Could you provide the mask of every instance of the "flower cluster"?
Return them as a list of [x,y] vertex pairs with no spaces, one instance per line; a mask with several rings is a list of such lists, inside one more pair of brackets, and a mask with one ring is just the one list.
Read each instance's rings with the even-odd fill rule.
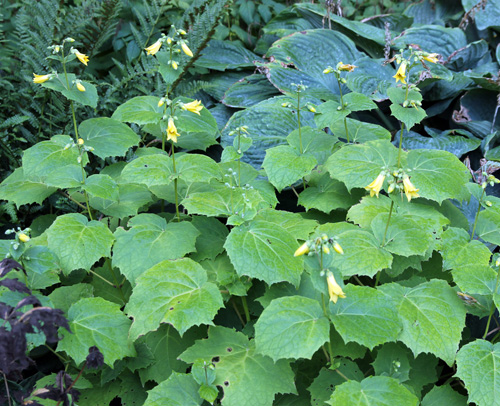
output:
[[[178,69],[178,61],[173,60],[173,53],[180,53],[181,49],[188,57],[193,57],[193,54],[191,50],[188,46],[186,41],[181,38],[187,34],[184,30],[180,29],[176,29],[173,25],[171,30],[172,34],[170,37],[162,33],[159,39],[151,45],[145,48],[148,55],[155,55],[161,49],[162,45],[166,42],[169,48],[170,54],[170,58],[169,63],[175,71]],[[180,49],[175,46],[179,45]],[[179,37],[179,41],[175,39]]]
[[[412,183],[409,176],[403,170],[399,169],[390,173],[392,177],[388,183],[388,187],[387,191],[389,194],[397,189],[406,195],[408,202],[410,202],[412,198],[416,198],[420,197],[418,193],[419,189],[416,188]],[[369,184],[364,188],[370,192],[370,196],[372,197],[375,195],[378,199],[379,194],[383,187],[387,176],[389,176],[388,171],[384,170]]]

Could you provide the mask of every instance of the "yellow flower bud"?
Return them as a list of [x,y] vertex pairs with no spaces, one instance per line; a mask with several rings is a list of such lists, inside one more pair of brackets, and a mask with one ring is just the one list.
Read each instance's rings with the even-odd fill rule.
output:
[[172,41],[172,38],[168,37],[166,41],[168,45],[171,45]]
[[162,41],[161,40],[157,40],[155,43],[144,49],[146,50],[148,55],[154,55],[158,52],[162,45]]
[[161,98],[158,103],[158,107],[162,107],[165,103],[165,98]]
[[309,247],[307,243],[307,242],[303,244],[295,251],[294,256],[294,257],[301,256],[308,253],[309,251]]
[[193,53],[192,52],[184,41],[183,43],[182,41],[181,46],[181,47],[185,54],[189,56],[189,57],[193,57]]
[[43,75],[38,75],[34,73],[32,74],[34,75],[33,82],[39,84],[46,82],[50,79],[50,75],[49,74]]
[[495,263],[495,266],[499,267],[500,265],[500,257],[498,258],[497,259]]
[[327,67],[329,68],[324,69],[323,74],[328,74],[332,72],[333,72],[333,68],[331,67]]
[[79,82],[77,82],[76,85],[77,89],[81,92],[85,92],[86,90],[86,88]]
[[81,138],[79,138],[78,141],[78,145],[83,145],[84,144],[84,140]]
[[28,243],[26,242],[30,241],[30,237],[27,235],[23,233],[20,233],[18,236],[19,240],[24,243]]
[[171,65],[174,70],[177,70],[178,69],[178,65],[177,62],[172,60]]
[[338,242],[335,242],[333,245],[334,250],[338,253],[343,255],[344,253],[343,249],[342,248]]
[[186,35],[186,31],[182,29],[179,29],[178,32],[180,35]]
[[311,112],[315,113],[316,111],[315,107],[311,105],[308,105],[308,110]]
[[327,247],[329,246],[323,245],[322,248],[323,253],[327,255],[330,254],[330,249]]

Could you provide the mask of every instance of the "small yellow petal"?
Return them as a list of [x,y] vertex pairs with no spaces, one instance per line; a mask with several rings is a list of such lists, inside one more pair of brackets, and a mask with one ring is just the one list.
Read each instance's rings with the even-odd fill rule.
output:
[[33,82],[39,84],[46,82],[50,79],[50,75],[46,74],[47,75],[38,75],[34,73],[32,74],[34,75]]
[[404,84],[406,84],[406,80],[405,82],[406,76],[406,71],[407,61],[403,61],[400,65],[396,74],[396,75],[392,76],[396,79],[396,84],[399,80],[400,81]]
[[330,301],[337,303],[339,297],[342,298],[346,298],[346,296],[342,289],[338,284],[335,279],[334,275],[329,271],[327,274],[327,282]]
[[177,141],[177,137],[181,136],[180,135],[177,131],[173,118],[169,118],[168,122],[167,133],[167,140],[172,140],[175,144]]
[[403,182],[404,190],[406,196],[408,200],[409,203],[413,197],[414,198],[420,197],[417,192],[420,190],[416,189],[414,185],[411,182],[408,176],[406,174],[403,178]]
[[382,189],[385,178],[386,177],[382,173],[378,175],[378,176],[374,181],[364,188],[369,191],[370,191],[370,195],[372,198],[375,194],[377,198],[378,198],[380,190]]
[[155,43],[144,49],[146,50],[148,55],[154,55],[158,52],[162,45],[162,42],[159,40],[158,39]]
[[195,114],[200,115],[200,111],[203,109],[203,105],[201,105],[201,100],[194,100],[194,101],[187,103],[186,103],[182,105],[182,109],[188,111],[195,113]]
[[28,242],[29,240],[30,242],[30,237],[27,235],[23,233],[20,233],[18,236],[19,240],[24,243]]
[[301,256],[308,253],[309,251],[309,247],[307,243],[303,243],[296,251],[295,250],[294,257]]
[[73,52],[80,61],[82,63],[87,66],[88,64],[89,58],[88,56],[84,54],[79,52],[78,50],[74,50]]

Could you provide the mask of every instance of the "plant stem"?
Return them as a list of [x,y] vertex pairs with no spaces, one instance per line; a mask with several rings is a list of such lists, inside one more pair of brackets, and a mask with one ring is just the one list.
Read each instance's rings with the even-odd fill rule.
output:
[[484,187],[479,201],[478,202],[478,208],[475,217],[473,228],[471,233],[470,242],[473,240],[475,232],[476,226],[477,226],[478,218],[480,211],[481,207],[481,203],[483,199],[485,193],[485,189]]
[[7,379],[5,373],[2,372],[3,377],[5,385],[6,393],[6,394],[8,401],[9,406],[13,406],[12,405],[10,397],[10,394]]
[[392,214],[394,205],[394,201],[391,201],[391,204],[388,218],[386,226],[383,237],[382,244],[381,246],[384,246],[386,241],[386,236],[390,222],[390,221]]
[[401,123],[401,129],[399,142],[398,157],[397,165],[399,169],[401,166],[401,158],[402,144],[404,127],[404,123]]
[[[178,221],[179,223],[180,221],[179,207],[178,200],[178,180],[176,176],[174,179],[174,187],[175,201],[176,213]],[[175,150],[174,145],[172,140],[172,155],[173,167],[174,173],[176,173],[175,154]]]
[[297,94],[297,115],[298,123],[299,143],[299,150],[301,154],[303,153],[303,149],[301,133],[301,129],[300,104],[300,91],[298,91]]
[[247,297],[243,296],[240,298],[242,299],[242,303],[244,310],[247,323],[250,322],[250,315],[246,298]]
[[234,309],[239,319],[243,326],[245,325],[245,322],[241,315],[241,314],[238,309],[235,300],[234,302],[234,298],[231,298],[231,301]]
[[[336,76],[339,88],[340,98],[341,104],[341,108],[343,111],[344,107],[343,94],[341,89],[340,76],[340,75],[336,73]],[[346,117],[344,117],[344,123],[346,134],[347,143],[351,143],[350,142],[347,125]]]
[[[82,373],[86,366],[86,361],[85,361],[82,367],[82,368],[79,373],[75,379],[67,389],[65,389],[65,394],[69,393],[69,392],[78,380],[82,374]],[[56,405],[57,406],[59,406],[61,402],[61,400],[60,399]]]
[[[241,187],[241,157],[239,157],[238,160],[238,186]],[[241,129],[239,129],[238,131],[238,135],[237,152],[239,156],[240,150],[240,145]]]
[[99,278],[101,279],[108,284],[113,287],[116,287],[116,285],[111,282],[107,279],[100,275],[94,271],[93,270],[89,270],[89,272],[93,274]]
[[[325,316],[329,321],[329,319],[325,302],[325,296],[322,292],[321,295],[321,296],[323,311]],[[328,347],[329,354],[330,366],[333,362],[333,358],[332,354],[333,354],[331,343],[331,339],[329,336]]]
[[494,300],[494,296],[497,292],[500,278],[500,267],[497,272],[496,282],[495,287],[495,289],[492,296],[492,304],[490,310],[489,316],[487,322],[486,328],[484,334],[482,338],[485,339],[488,333],[489,328],[492,316],[496,308]]

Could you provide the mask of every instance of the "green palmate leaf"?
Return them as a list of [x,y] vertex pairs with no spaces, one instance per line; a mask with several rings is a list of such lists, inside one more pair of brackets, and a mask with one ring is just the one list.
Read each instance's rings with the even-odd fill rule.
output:
[[333,210],[338,209],[347,209],[356,203],[359,199],[358,193],[350,194],[343,183],[335,179],[331,179],[329,173],[319,170],[313,171],[309,179],[307,188],[300,193],[298,203],[307,209],[305,210],[316,209],[328,214]]
[[380,173],[385,168],[390,167],[396,164],[397,156],[397,149],[387,140],[379,140],[375,141],[371,141],[361,145],[349,145],[334,153],[326,162],[325,166],[332,177],[343,182],[349,190],[355,187],[364,187],[370,184]]
[[500,210],[494,207],[490,207],[483,210],[479,213],[476,230],[476,233],[478,237],[488,242],[492,243],[496,245],[500,245]]
[[92,84],[83,80],[81,83],[85,88],[84,93],[78,90],[73,82],[76,80],[76,75],[69,73],[67,76],[67,82],[64,75],[59,75],[59,76],[41,84],[44,87],[61,93],[68,99],[93,108],[97,107],[98,96],[96,87]]
[[293,373],[287,360],[280,360],[275,363],[268,357],[256,353],[254,340],[249,341],[245,334],[223,327],[214,327],[209,329],[208,339],[198,341],[190,348],[180,355],[180,359],[188,363],[193,363],[198,359],[205,360],[210,363],[215,356],[219,359],[215,366],[216,378],[214,384],[224,389],[223,406],[270,406],[276,393],[295,393],[295,388],[293,380]]
[[207,156],[196,154],[186,154],[176,158],[176,171],[174,171],[173,160],[169,156],[161,154],[154,154],[140,157],[127,164],[123,170],[120,178],[131,183],[145,184],[149,187],[158,186],[166,186],[173,182],[175,176],[188,183],[199,182],[207,182],[212,178],[220,176],[220,171],[218,166],[212,159]]
[[84,283],[79,283],[74,285],[68,286],[61,286],[57,288],[48,296],[52,302],[55,308],[61,309],[67,314],[70,308],[70,307],[80,299],[85,298],[93,297],[93,289],[92,285]]
[[274,361],[285,358],[293,359],[304,358],[309,358],[329,339],[329,321],[324,315],[320,304],[315,300],[299,296],[289,296],[273,300],[265,309],[255,325],[255,332],[256,350],[260,353],[271,357]]
[[353,230],[337,234],[337,240],[344,250],[344,255],[339,256],[335,255],[333,261],[334,266],[340,271],[345,278],[355,275],[359,275],[374,276],[377,272],[390,267],[393,259],[392,255],[384,249],[380,248],[380,243],[370,232],[359,230]]
[[302,154],[290,146],[281,145],[267,150],[265,158],[262,165],[265,170],[270,182],[276,187],[279,193],[285,187],[290,186],[294,183],[310,173],[317,163],[313,155],[307,154]]
[[27,286],[31,289],[42,289],[55,284],[59,282],[59,273],[60,269],[59,261],[55,254],[48,248],[44,246],[31,246],[24,251],[23,257],[24,259],[23,264],[27,273]]
[[329,307],[330,317],[336,329],[346,343],[353,341],[372,349],[376,346],[385,342],[396,341],[401,330],[401,325],[393,303],[383,294],[375,289],[367,287],[356,286],[348,284],[344,290],[346,297],[345,299],[340,299],[336,304],[330,303]]
[[128,356],[132,357],[136,355],[133,345],[128,336],[131,321],[122,313],[118,304],[112,303],[100,298],[83,298],[71,306],[68,312],[68,319],[72,334],[62,329],[63,338],[58,344],[57,351],[64,351],[74,360],[77,365],[84,361],[88,355],[88,349],[93,346],[97,346],[100,351],[104,356],[104,362],[111,367],[115,361]]
[[359,225],[363,228],[370,228],[371,223],[376,216],[381,213],[389,213],[390,209],[391,201],[389,197],[382,195],[378,198],[366,196],[361,199],[360,203],[352,206],[347,213],[347,220]]
[[318,164],[323,164],[326,159],[330,156],[337,142],[337,138],[325,133],[325,132],[318,129],[315,129],[308,127],[301,127],[300,133],[298,129],[292,132],[287,136],[287,140],[290,145],[295,148],[296,151],[300,151],[302,146],[302,152],[305,154],[309,154],[314,156],[318,162]]
[[378,242],[388,251],[394,254],[405,256],[418,255],[424,255],[429,248],[433,240],[433,236],[432,231],[423,228],[421,222],[415,220],[413,216],[404,214],[394,213],[391,217],[388,228],[387,226],[389,213],[381,213],[376,216],[371,223],[371,228]]
[[220,288],[226,288],[231,295],[240,296],[245,296],[251,285],[247,278],[240,278],[237,274],[226,253],[222,253],[213,260],[205,260],[200,263],[207,271],[209,280],[217,283]]
[[140,214],[130,220],[128,224],[131,228],[127,231],[120,227],[115,231],[116,243],[113,250],[113,266],[118,267],[123,274],[134,285],[136,278],[148,269],[162,261],[180,258],[186,254],[195,251],[195,242],[200,232],[189,222],[173,223],[167,223],[165,219],[154,214]]
[[454,362],[455,356],[461,337],[461,333],[465,323],[465,307],[454,291],[444,280],[432,280],[411,288],[405,287],[395,283],[383,285],[379,288],[393,301],[403,327],[398,339],[410,348],[415,356],[423,352],[429,352],[442,359],[450,365]]
[[411,352],[407,347],[400,343],[387,343],[378,349],[376,357],[372,364],[376,375],[384,376],[388,376],[397,380],[402,383],[409,380],[409,373],[411,368],[409,360],[413,358]]
[[477,265],[489,266],[491,254],[490,250],[483,244],[477,240],[470,241],[470,235],[463,229],[453,227],[449,227],[441,236],[442,242],[442,249],[441,254],[443,258],[443,270],[448,270],[452,269]]
[[[72,145],[73,141],[68,135],[56,135],[51,140],[39,142],[25,151],[23,157],[23,171],[25,178],[37,182],[42,182],[50,185],[51,176],[56,176],[70,167],[77,166],[77,159],[79,155],[78,149],[74,147],[70,148],[65,148],[68,144]],[[55,183],[54,187],[65,187],[64,185],[60,186]]]
[[228,229],[217,219],[208,217],[194,216],[192,220],[192,223],[200,233],[196,241],[196,253],[191,254],[191,258],[197,261],[200,261],[209,258],[213,260],[218,255],[224,251],[223,245],[228,234]]
[[92,153],[103,159],[112,156],[124,156],[127,151],[130,147],[138,145],[140,138],[132,129],[119,121],[103,117],[101,118],[95,118],[83,121],[79,127],[79,136],[84,139],[85,145],[95,148]]
[[[324,406],[325,402],[329,400],[335,388],[345,382],[345,379],[337,372],[340,372],[349,379],[355,381],[361,381],[364,377],[356,363],[345,358],[340,360],[340,364],[335,371],[330,369],[322,368],[318,376],[314,380],[312,384],[307,389],[311,395],[311,406]],[[336,363],[339,361],[336,358]]]
[[[151,380],[158,383],[162,382],[166,379],[175,371],[187,369],[187,365],[182,361],[178,359],[179,355],[194,343],[195,339],[200,339],[206,335],[206,328],[194,328],[190,329],[181,337],[177,331],[171,325],[163,324],[157,330],[140,337],[135,343],[138,354],[137,358],[130,360],[126,366],[132,370],[137,370],[142,383],[145,385],[147,381]],[[147,363],[144,363],[146,357]]]
[[204,400],[199,396],[198,391],[199,385],[190,374],[184,374],[173,372],[170,377],[148,392],[148,396],[143,406],[161,406],[165,405],[174,406],[200,406]]
[[357,111],[372,110],[378,107],[370,98],[363,94],[355,92],[351,92],[344,96],[343,95],[343,99],[344,103],[348,103],[347,104],[346,108],[352,111]]
[[139,125],[150,124],[155,124],[159,122],[163,114],[163,107],[158,107],[159,98],[152,96],[139,96],[131,99],[118,107],[113,114],[111,118],[118,121],[134,123]]
[[463,406],[467,406],[468,402],[466,397],[452,389],[450,385],[445,385],[441,386],[436,386],[431,389],[424,397],[421,402],[421,406],[439,406],[446,405]]
[[108,201],[110,205],[119,198],[118,185],[109,175],[96,174],[90,176],[87,178],[83,187],[87,192],[91,196],[95,198],[99,199],[105,202]]
[[470,173],[456,156],[446,151],[430,150],[412,150],[408,152],[407,161],[407,168],[412,171],[408,173],[411,177],[411,181],[419,191],[420,196],[440,203],[444,200],[450,198],[462,198],[465,186],[469,181],[470,177]]
[[352,112],[346,107],[342,107],[338,101],[334,100],[330,100],[322,104],[317,107],[317,113],[314,118],[316,125],[317,123],[318,128],[322,129],[327,127],[331,128],[335,124],[340,122],[343,124],[343,120]]
[[366,378],[361,382],[351,381],[345,382],[336,388],[328,403],[331,405],[338,405],[343,404],[347,405],[372,406],[384,406],[389,404],[394,405],[417,406],[420,400],[404,386],[399,383],[396,379],[384,376],[373,376]]
[[496,406],[500,405],[500,399],[498,396],[500,389],[500,372],[498,368],[500,360],[500,343],[494,344],[484,340],[476,340],[461,348],[457,355],[457,371],[456,375],[463,381],[468,392],[468,401],[476,404],[479,406]]
[[18,208],[22,205],[33,203],[42,204],[43,200],[54,193],[58,188],[48,186],[41,181],[32,181],[25,178],[23,168],[18,168],[0,184],[0,200],[6,200],[14,202]]
[[392,115],[403,123],[405,124],[405,128],[409,130],[416,124],[420,123],[426,116],[426,112],[420,107],[412,107],[414,106],[404,107],[397,104],[392,104],[390,107]]
[[294,213],[281,210],[266,209],[259,212],[255,219],[258,220],[263,220],[277,224],[278,224],[289,232],[293,236],[297,239],[306,240],[310,234],[317,225],[317,221],[304,219],[299,213]]
[[292,256],[297,246],[297,240],[285,229],[276,223],[259,220],[233,228],[230,233],[224,246],[238,274],[245,275],[262,280],[269,284],[286,281],[298,286],[303,268],[303,258]]
[[176,261],[164,261],[147,270],[137,278],[134,290],[125,310],[129,316],[133,317],[134,321],[130,330],[130,337],[136,338],[158,328],[161,323],[168,323],[173,325],[181,335],[192,326],[202,324],[212,324],[212,320],[219,308],[223,305],[221,295],[216,285],[207,281],[206,271],[198,264],[189,258],[184,258]]
[[[352,119],[346,117],[346,122],[350,141],[354,143],[362,143],[382,139],[390,140],[391,136],[390,132],[381,126]],[[347,136],[343,120],[334,122],[330,127],[331,131],[337,136],[347,140]]]
[[97,221],[88,221],[86,217],[80,214],[73,213],[60,216],[55,220],[47,231],[48,246],[58,257],[63,271],[67,274],[76,269],[82,269],[89,270],[96,261],[103,257],[109,257],[112,245],[115,239],[113,235],[106,225]]

